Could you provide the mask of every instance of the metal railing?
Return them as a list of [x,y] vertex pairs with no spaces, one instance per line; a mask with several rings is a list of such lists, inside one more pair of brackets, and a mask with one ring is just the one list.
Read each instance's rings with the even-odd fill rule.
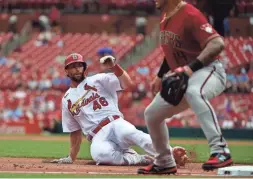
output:
[[121,60],[120,65],[125,69],[130,66],[134,64],[140,60],[144,57],[154,49],[158,46],[159,42],[159,26],[155,26],[151,34],[146,36],[143,41],[139,44],[129,53]]
[[13,39],[8,41],[4,44],[3,45],[2,51],[5,56],[6,56],[14,50],[19,47],[26,42],[32,37],[30,31],[31,33],[31,26],[30,22],[27,22],[22,29],[19,35],[14,35]]

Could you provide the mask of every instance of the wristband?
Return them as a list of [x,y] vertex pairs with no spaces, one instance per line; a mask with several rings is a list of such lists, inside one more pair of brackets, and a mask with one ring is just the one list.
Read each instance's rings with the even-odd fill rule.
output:
[[193,61],[188,65],[190,67],[193,72],[197,71],[205,66],[203,64],[200,60],[197,59]]
[[124,71],[117,63],[112,69],[112,70],[117,77],[119,77],[123,75]]

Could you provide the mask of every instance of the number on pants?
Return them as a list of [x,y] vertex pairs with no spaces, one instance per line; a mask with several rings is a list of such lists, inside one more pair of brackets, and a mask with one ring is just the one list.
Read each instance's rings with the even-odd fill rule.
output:
[[96,111],[97,109],[101,109],[103,105],[104,106],[108,106],[108,102],[107,101],[104,97],[100,97],[99,99],[94,101],[93,104],[93,110]]

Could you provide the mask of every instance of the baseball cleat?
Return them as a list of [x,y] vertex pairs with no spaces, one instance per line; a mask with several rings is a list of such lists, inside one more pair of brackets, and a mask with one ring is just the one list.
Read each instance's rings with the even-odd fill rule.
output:
[[148,155],[141,155],[141,159],[142,158],[139,165],[142,166],[146,166],[152,164],[154,162],[154,158]]
[[164,168],[156,165],[154,164],[152,164],[148,166],[143,168],[139,168],[137,171],[138,174],[159,174],[157,175],[162,174],[175,174],[177,172],[177,168],[176,166],[172,167],[168,167]]
[[202,165],[202,169],[207,171],[212,170],[219,168],[220,168],[232,165],[233,163],[232,159],[230,154],[224,153],[215,153],[211,155],[207,162],[206,162]]

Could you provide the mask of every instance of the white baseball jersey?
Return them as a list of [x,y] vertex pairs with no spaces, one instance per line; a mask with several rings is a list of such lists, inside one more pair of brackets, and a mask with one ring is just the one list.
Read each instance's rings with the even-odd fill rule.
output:
[[118,107],[118,100],[117,91],[122,90],[119,79],[115,75],[114,73],[101,73],[87,78],[86,78],[75,88],[69,88],[62,99],[62,120],[63,132],[73,132],[82,129],[82,132],[86,135],[94,128],[105,118],[109,116],[116,115],[123,116]]

